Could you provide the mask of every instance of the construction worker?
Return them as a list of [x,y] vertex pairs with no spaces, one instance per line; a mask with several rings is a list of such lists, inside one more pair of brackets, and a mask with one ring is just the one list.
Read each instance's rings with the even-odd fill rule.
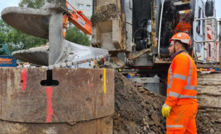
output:
[[171,43],[168,49],[172,58],[172,62],[168,71],[168,75],[167,98],[162,108],[162,115],[166,118],[166,122],[167,134],[196,134],[197,130],[195,120],[196,115],[198,107],[197,98],[196,100],[197,90],[197,69],[195,64],[193,60],[190,56],[187,51],[191,44],[191,40],[188,34],[181,32],[172,36],[170,40]]
[[190,21],[190,13],[186,13],[188,14],[184,14],[186,15],[182,17],[181,15],[181,20],[179,22],[176,26],[174,30],[173,29],[174,34],[178,33],[179,32],[185,32],[190,35],[191,35],[192,24],[191,26]]

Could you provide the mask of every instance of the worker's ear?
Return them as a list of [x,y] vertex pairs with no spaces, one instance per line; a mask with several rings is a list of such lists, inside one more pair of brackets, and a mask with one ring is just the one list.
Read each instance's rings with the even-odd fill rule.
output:
[[175,40],[174,42],[174,46],[175,48],[178,44]]
[[174,46],[177,51],[181,46],[178,42],[175,42]]

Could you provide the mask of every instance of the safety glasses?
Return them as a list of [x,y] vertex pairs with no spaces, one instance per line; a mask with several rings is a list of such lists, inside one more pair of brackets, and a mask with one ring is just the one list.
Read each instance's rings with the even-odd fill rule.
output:
[[175,44],[170,44],[169,47],[171,47]]

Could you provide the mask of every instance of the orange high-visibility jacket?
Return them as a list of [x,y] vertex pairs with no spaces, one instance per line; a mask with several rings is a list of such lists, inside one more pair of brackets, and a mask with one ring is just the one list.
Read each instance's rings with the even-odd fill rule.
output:
[[190,32],[192,28],[192,27],[189,22],[185,22],[181,21],[183,22],[179,22],[176,26],[174,30],[174,32],[175,34],[179,32],[186,32],[186,31]]
[[197,69],[195,64],[193,60],[189,55],[188,53],[184,52],[182,52],[174,57],[174,59],[173,59],[169,69],[168,72],[167,98],[165,103],[169,106],[172,107],[175,105],[189,104],[193,103],[197,103],[196,94],[197,96]]

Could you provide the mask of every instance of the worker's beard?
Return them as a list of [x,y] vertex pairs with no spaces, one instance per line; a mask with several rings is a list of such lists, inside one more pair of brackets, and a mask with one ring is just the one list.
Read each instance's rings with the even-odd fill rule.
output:
[[175,53],[174,50],[170,50],[172,51],[169,51],[169,55],[171,56]]
[[170,57],[171,56],[176,52],[175,47],[174,45],[174,48],[170,49],[169,52]]

